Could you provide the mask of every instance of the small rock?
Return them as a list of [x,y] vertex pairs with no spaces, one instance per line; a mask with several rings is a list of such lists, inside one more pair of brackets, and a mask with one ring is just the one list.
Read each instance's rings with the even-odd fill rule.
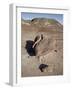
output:
[[49,66],[45,64],[40,64],[39,68],[41,72],[45,72],[43,70]]
[[53,50],[56,52],[57,52],[57,50]]

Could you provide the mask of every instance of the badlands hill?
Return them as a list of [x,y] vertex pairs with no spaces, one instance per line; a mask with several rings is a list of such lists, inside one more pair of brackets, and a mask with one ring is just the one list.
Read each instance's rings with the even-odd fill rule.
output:
[[[48,30],[54,31],[58,32],[56,31],[62,32],[63,30],[63,25],[57,21],[53,19],[41,18],[35,18],[31,20],[23,20],[22,18],[22,24],[27,26],[36,27],[34,28],[39,28],[39,30],[43,30],[43,31]],[[44,29],[45,29],[46,30],[44,30]]]

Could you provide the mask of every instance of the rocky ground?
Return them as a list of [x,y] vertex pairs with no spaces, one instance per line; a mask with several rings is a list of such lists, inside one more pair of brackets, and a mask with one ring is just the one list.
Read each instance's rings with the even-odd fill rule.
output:
[[[44,76],[59,75],[63,75],[63,26],[58,22],[56,20],[43,18],[34,18],[34,19],[30,21],[22,20],[21,25],[21,75],[22,77],[35,76]],[[41,34],[43,34],[44,38],[44,39],[38,46],[39,50],[38,48],[38,52],[42,51],[42,49],[44,49],[43,53],[44,51],[44,53],[38,57],[38,55],[37,57],[31,47],[33,44],[33,42],[36,36]],[[43,67],[44,67],[42,72],[40,68]],[[44,66],[47,65],[46,67]],[[41,48],[42,46],[43,48]]]

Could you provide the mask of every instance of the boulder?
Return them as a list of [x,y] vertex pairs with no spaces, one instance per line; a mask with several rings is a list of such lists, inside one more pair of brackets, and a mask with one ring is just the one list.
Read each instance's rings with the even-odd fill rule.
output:
[[49,66],[46,64],[40,64],[39,68],[41,72],[45,72],[43,71]]

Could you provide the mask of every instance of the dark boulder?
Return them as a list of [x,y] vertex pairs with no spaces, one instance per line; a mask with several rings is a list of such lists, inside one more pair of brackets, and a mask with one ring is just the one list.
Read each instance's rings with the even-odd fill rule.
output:
[[44,69],[48,67],[48,65],[44,64],[40,64],[39,68],[41,72],[44,72]]

